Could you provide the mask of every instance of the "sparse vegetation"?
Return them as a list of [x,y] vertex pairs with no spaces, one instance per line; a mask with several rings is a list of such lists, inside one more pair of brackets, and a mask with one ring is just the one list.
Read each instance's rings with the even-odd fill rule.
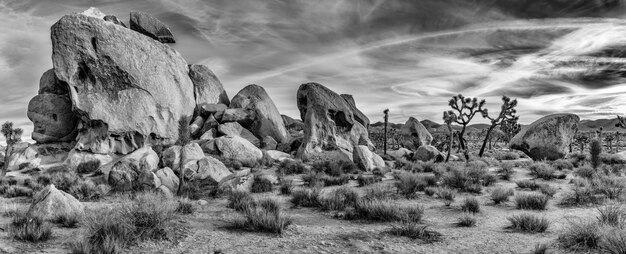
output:
[[519,214],[521,215],[516,215],[506,218],[512,224],[508,228],[531,233],[540,233],[544,232],[549,228],[550,222],[544,217],[539,217],[535,215],[531,214]]
[[597,208],[599,214],[597,218],[599,223],[602,224],[611,226],[616,227],[621,227],[624,223],[624,219],[626,219],[626,212],[621,206],[613,205],[609,205],[603,207]]
[[547,206],[549,199],[550,198],[543,194],[530,193],[532,194],[518,194],[515,198],[516,204],[518,209],[533,210],[545,210]]
[[193,202],[188,199],[179,199],[177,203],[177,206],[175,211],[181,214],[193,214],[195,211],[195,207],[193,203]]
[[597,224],[592,222],[582,222],[578,221],[576,222],[570,221],[569,227],[562,233],[558,236],[558,241],[563,247],[571,250],[575,250],[594,249],[598,248],[602,240],[601,232]]
[[466,212],[470,212],[475,214],[480,212],[480,205],[479,201],[475,198],[473,197],[469,197],[464,200],[462,205],[461,206],[462,211]]
[[320,189],[316,188],[298,188],[293,190],[291,194],[292,198],[291,201],[295,206],[306,207],[320,207],[321,205],[319,200],[320,194]]
[[232,226],[233,228],[251,231],[273,233],[278,234],[282,234],[293,222],[291,218],[283,214],[281,206],[276,200],[270,199],[265,199],[258,202],[261,205],[249,205],[245,207],[242,212],[243,214],[243,218],[234,220]]
[[305,174],[309,172],[309,170],[307,166],[300,160],[284,160],[279,164],[278,168],[279,172],[280,172],[285,175],[300,174]]
[[268,192],[272,191],[273,184],[272,183],[268,178],[262,175],[258,174],[256,175],[255,175],[252,182],[251,191],[253,193],[259,193]]
[[476,219],[474,215],[469,213],[466,213],[460,217],[456,223],[457,226],[460,227],[474,227],[476,223]]
[[41,218],[37,217],[32,217],[22,213],[18,213],[13,218],[11,222],[8,227],[8,232],[10,236],[21,241],[36,242],[34,243],[46,241],[51,238],[52,234],[52,228],[50,224]]
[[444,202],[445,206],[449,207],[454,201],[457,193],[456,190],[445,187],[439,187],[437,190],[436,194],[440,199],[444,200]]
[[506,202],[509,200],[509,197],[514,195],[514,193],[513,189],[509,189],[500,187],[498,187],[491,192],[491,198],[494,202],[495,205]]

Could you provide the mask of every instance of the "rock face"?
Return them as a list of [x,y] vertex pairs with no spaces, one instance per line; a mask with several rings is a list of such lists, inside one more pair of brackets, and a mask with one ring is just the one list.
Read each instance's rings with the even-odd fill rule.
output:
[[281,115],[284,124],[287,129],[290,130],[296,131],[300,131],[304,129],[304,123],[300,120],[294,119],[290,117],[285,115]]
[[302,144],[298,150],[297,156],[301,159],[306,160],[330,160],[345,159],[351,161],[353,156],[353,147],[357,144],[361,138],[365,139],[367,143],[370,143],[367,133],[367,129],[354,119],[354,115],[351,106],[340,96],[326,87],[316,83],[308,83],[300,86],[297,93],[297,104],[301,117],[304,121],[305,126]]
[[110,155],[96,154],[91,153],[87,152],[83,152],[76,150],[71,150],[67,156],[64,162],[70,169],[75,170],[80,164],[95,161],[99,161],[101,165],[105,165],[115,160]]
[[130,29],[131,29],[163,43],[175,43],[174,37],[168,27],[160,21],[151,15],[146,13],[134,11],[130,13]]
[[414,160],[427,161],[433,160],[436,162],[440,162],[444,160],[445,158],[444,154],[439,151],[433,146],[428,145],[424,145],[419,147],[415,153],[413,158]]
[[346,101],[352,110],[355,118],[358,122],[366,128],[368,128],[370,123],[370,122],[369,118],[356,107],[356,103],[352,95],[346,94],[341,94],[340,96]]
[[37,150],[30,146],[25,148],[15,148],[10,154],[8,161],[8,170],[11,171],[20,169],[20,167],[26,167],[24,166],[32,167],[31,162],[32,162],[39,158],[39,154]]
[[209,180],[216,185],[226,177],[230,175],[231,173],[225,165],[220,161],[212,157],[208,156],[198,161],[198,167],[197,174],[193,177],[196,179],[205,180]]
[[39,143],[64,142],[74,140],[76,136],[75,130],[78,120],[72,110],[72,105],[70,100],[67,96],[52,94],[40,94],[35,97],[29,102],[27,115],[34,125],[34,129],[32,134],[32,138]]
[[204,104],[219,104],[228,105],[230,104],[229,99],[225,90],[224,89],[222,84],[216,76],[207,66],[194,64],[195,65],[189,65],[189,75],[194,85],[194,92],[197,106]]
[[[187,64],[180,54],[171,48],[135,32],[103,20],[79,14],[65,16],[52,26],[51,31],[53,50],[52,58],[57,78],[68,84],[72,103],[74,110],[81,119],[77,149],[103,154],[110,153],[129,153],[147,144],[172,144],[178,139],[177,122],[181,117],[192,115],[195,106],[194,95],[194,87],[189,77]],[[144,22],[141,15],[136,15],[135,24]]]
[[426,145],[430,145],[433,139],[432,135],[428,131],[422,123],[413,117],[409,117],[409,118],[402,129],[403,134],[410,136],[411,138],[407,140],[402,141],[404,146],[412,150],[414,150],[421,146]]
[[244,127],[252,132],[257,138],[261,139],[267,136],[274,138],[277,142],[282,143],[286,142],[289,137],[280,114],[274,103],[264,89],[257,85],[248,85],[236,94],[232,99],[230,107],[233,108],[242,108],[254,112],[254,119],[250,125],[244,125]]
[[179,179],[169,167],[165,167],[167,168],[163,168],[156,171],[155,174],[158,178],[161,184],[162,185],[158,188],[164,188],[168,189],[171,193],[176,193],[178,189],[179,181]]
[[359,168],[363,170],[370,171],[376,168],[381,168],[385,167],[385,162],[378,154],[371,152],[367,146],[363,146],[359,145],[354,148],[353,153],[353,161]]
[[38,94],[48,94],[65,95],[69,95],[68,84],[58,79],[53,68],[44,73],[40,79],[39,88]]
[[[169,167],[175,170],[178,170],[180,161],[181,151],[181,146],[172,146],[163,152],[162,157],[162,166]],[[190,143],[184,147],[185,158],[183,165],[190,161],[197,160],[204,158],[204,154],[201,147],[196,143]]]
[[50,184],[39,192],[33,197],[33,201],[27,213],[32,216],[36,216],[46,220],[53,220],[62,215],[81,215],[84,211],[84,205],[71,195],[55,188],[54,184]]
[[121,27],[127,28],[127,26],[120,20],[115,16],[111,15],[107,15],[103,17],[104,20],[115,24],[118,25],[123,26]]
[[263,155],[261,150],[247,140],[239,136],[224,136],[219,138],[215,139],[215,144],[221,155],[225,158],[234,160],[238,161],[242,163],[242,165],[250,167],[255,165],[257,161],[261,159]]
[[539,119],[520,131],[510,142],[510,148],[522,151],[534,160],[555,160],[563,158],[569,152],[569,145],[572,141],[578,129],[578,123],[580,119],[576,114],[553,114]]

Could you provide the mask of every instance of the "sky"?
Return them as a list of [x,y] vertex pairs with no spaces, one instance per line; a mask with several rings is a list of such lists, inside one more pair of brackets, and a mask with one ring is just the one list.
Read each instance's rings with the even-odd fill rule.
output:
[[[41,74],[52,67],[50,27],[64,15],[82,11],[93,6],[108,14],[115,15],[127,24],[129,12],[135,10],[150,13],[169,26],[178,43],[171,45],[184,56],[188,63],[205,64],[216,73],[231,98],[245,85],[256,84],[264,87],[281,113],[297,118],[296,91],[301,84],[311,82],[322,84],[339,93],[353,94],[358,107],[374,122],[382,120],[383,109],[390,108],[390,122],[405,122],[409,116],[441,122],[442,112],[449,109],[448,100],[456,94],[486,99],[489,110],[494,114],[499,111],[501,95],[518,98],[520,122],[527,124],[547,114],[563,112],[576,113],[584,119],[612,118],[626,112],[626,89],[624,79],[626,68],[626,9],[621,0],[569,1],[557,0],[335,0],[170,0],[0,0],[0,121],[11,121],[25,130],[26,141],[34,128],[26,115],[29,100],[36,95]],[[476,118],[476,123],[487,122]]]

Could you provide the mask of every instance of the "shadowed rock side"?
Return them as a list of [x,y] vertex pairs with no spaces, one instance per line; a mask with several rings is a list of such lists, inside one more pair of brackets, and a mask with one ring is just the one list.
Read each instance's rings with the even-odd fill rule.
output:
[[[177,139],[177,121],[183,116],[192,115],[195,105],[193,85],[188,75],[189,71],[187,64],[180,54],[169,47],[133,31],[103,20],[78,14],[63,16],[51,29],[54,68],[58,79],[68,84],[74,109],[82,121],[78,149],[88,150],[95,153],[129,153],[147,143],[158,144],[173,144]],[[97,133],[92,133],[92,127],[97,127]]]
[[563,158],[568,152],[569,146],[578,130],[578,123],[580,119],[576,114],[553,114],[539,119],[528,126],[518,133],[510,142],[510,148],[522,151],[535,160],[555,160]]
[[204,65],[193,64],[189,66],[189,75],[194,85],[194,92],[196,103],[199,106],[206,104],[223,104],[227,106],[230,104],[228,96],[222,84],[213,72],[208,67]]
[[242,108],[250,111],[254,111],[254,119],[250,125],[244,127],[252,132],[257,138],[262,139],[268,136],[280,143],[286,142],[289,138],[288,134],[279,111],[263,87],[256,85],[248,85],[236,94],[232,99],[230,107],[233,108]]
[[356,107],[356,103],[352,95],[346,94],[341,94],[340,96],[346,101],[352,110],[354,115],[355,119],[365,127],[368,128],[370,123],[370,122],[369,118]]
[[409,118],[405,124],[402,129],[403,134],[411,138],[402,141],[404,147],[408,148],[412,150],[415,150],[421,146],[430,145],[433,139],[432,135],[429,132],[422,123],[413,117],[409,117]]
[[42,143],[72,141],[76,136],[75,130],[77,119],[72,111],[72,105],[70,100],[67,96],[52,94],[40,94],[33,98],[29,103],[27,115],[34,125],[34,129],[32,135],[33,140]]
[[175,43],[175,39],[170,30],[167,26],[157,19],[151,15],[146,13],[140,12],[130,12],[130,29],[131,29],[163,43]]
[[347,160],[352,161],[353,153],[353,147],[359,144],[360,139],[364,141],[368,147],[372,147],[368,137],[366,128],[354,119],[354,115],[350,106],[341,96],[327,88],[317,83],[308,83],[300,86],[297,93],[297,105],[304,123],[304,135],[302,143],[296,155],[303,160]]

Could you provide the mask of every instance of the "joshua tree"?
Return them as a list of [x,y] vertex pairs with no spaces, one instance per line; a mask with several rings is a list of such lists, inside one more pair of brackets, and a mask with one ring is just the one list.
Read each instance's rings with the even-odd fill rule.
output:
[[620,145],[619,141],[620,143],[620,132],[618,131],[616,131],[615,138],[616,144],[615,148],[615,152],[618,153],[619,151]]
[[384,136],[383,140],[384,152],[385,156],[387,153],[387,135],[388,117],[389,109],[386,109],[383,111],[384,115]]
[[497,117],[493,118],[488,115],[487,109],[483,109],[483,117],[487,118],[491,121],[491,125],[487,131],[487,132],[479,153],[479,157],[483,156],[486,145],[490,137],[490,135],[494,128],[501,125],[505,122],[516,122],[520,118],[514,114],[516,114],[517,99],[511,100],[508,96],[503,96],[502,99],[503,103],[501,107],[501,110]]
[[510,142],[510,141],[521,129],[521,125],[515,121],[504,121],[500,126],[500,130],[501,130],[503,134],[503,138],[505,142]]
[[190,118],[185,116],[183,116],[178,122],[178,136],[177,145],[181,146],[179,162],[179,184],[177,192],[177,195],[182,195],[184,188],[185,183],[184,168],[184,163],[186,155],[185,154],[185,146],[191,142],[191,134],[189,126]]
[[585,144],[588,143],[589,139],[589,137],[585,134],[587,133],[577,133],[574,138],[576,143],[578,143],[580,147],[580,151],[583,152],[585,147]]
[[600,140],[599,139],[595,139],[590,143],[590,147],[591,163],[593,168],[596,170],[600,163],[600,155],[602,151],[602,145]]
[[615,136],[611,133],[607,133],[604,138],[604,140],[606,143],[608,147],[608,151],[611,152],[613,152],[613,145],[612,145],[615,138]]
[[443,114],[443,119],[448,129],[449,133],[449,139],[448,150],[445,163],[446,162],[450,161],[449,160],[453,144],[453,140],[454,134],[452,129],[451,124],[456,121],[456,116],[453,111],[444,111]]
[[463,151],[466,161],[469,161],[469,152],[467,146],[466,141],[463,136],[464,136],[466,128],[473,118],[479,112],[485,117],[487,113],[487,110],[483,108],[485,104],[485,100],[480,100],[479,102],[477,98],[466,98],[460,94],[455,96],[449,101],[449,105],[453,110],[447,112],[454,115],[455,122],[462,126],[461,130],[458,134],[459,143],[460,147]]
[[5,152],[4,162],[2,170],[0,174],[0,178],[3,178],[6,174],[8,167],[9,158],[13,151],[13,146],[17,143],[21,141],[21,136],[24,131],[20,128],[13,128],[13,123],[8,121],[2,125],[1,131],[6,140],[6,144],[7,144]]

